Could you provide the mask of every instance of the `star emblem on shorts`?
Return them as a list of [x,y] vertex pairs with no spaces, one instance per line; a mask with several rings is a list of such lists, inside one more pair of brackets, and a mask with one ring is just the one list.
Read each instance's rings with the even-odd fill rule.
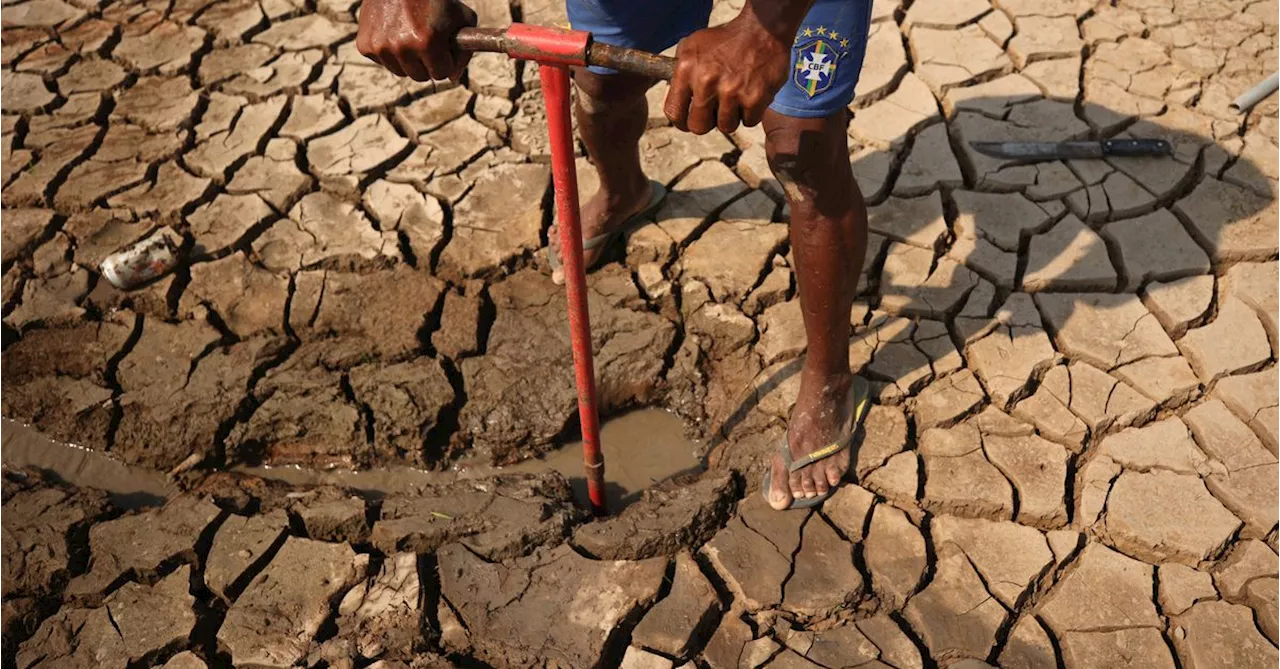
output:
[[804,28],[800,33],[804,36],[797,36],[793,49],[794,72],[792,78],[793,83],[811,99],[830,89],[835,78],[835,73],[841,60],[847,53],[848,40],[839,41],[839,33],[824,26],[817,26],[813,28]]

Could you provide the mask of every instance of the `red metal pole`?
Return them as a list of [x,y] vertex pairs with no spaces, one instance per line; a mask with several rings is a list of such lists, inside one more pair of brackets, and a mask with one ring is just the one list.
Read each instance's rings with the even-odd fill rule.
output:
[[539,69],[547,114],[555,197],[560,235],[560,255],[564,267],[569,311],[569,322],[574,362],[580,421],[582,430],[585,474],[592,511],[597,516],[607,515],[604,488],[604,462],[600,447],[592,346],[586,289],[570,105],[569,72],[567,66],[542,62]]

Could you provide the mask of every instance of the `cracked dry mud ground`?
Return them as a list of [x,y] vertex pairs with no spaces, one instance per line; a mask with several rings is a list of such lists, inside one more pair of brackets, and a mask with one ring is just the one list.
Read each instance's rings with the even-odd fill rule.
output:
[[[815,513],[767,511],[755,488],[795,396],[804,341],[780,188],[768,172],[760,128],[694,138],[666,127],[655,87],[642,152],[646,172],[672,188],[666,203],[589,282],[603,408],[659,405],[679,412],[708,443],[707,472],[663,484],[611,521],[586,523],[559,475],[508,475],[447,483],[376,499],[335,487],[296,488],[224,471],[239,464],[446,469],[464,455],[507,464],[544,452],[574,431],[574,399],[562,293],[548,282],[543,248],[553,213],[537,67],[478,55],[461,86],[398,80],[356,54],[354,0],[17,1],[3,8],[3,415],[58,438],[158,471],[196,462],[165,506],[121,510],[102,493],[13,468],[4,471],[4,667],[380,666],[879,667],[1252,667],[1277,663],[1277,108],[1274,96],[1245,117],[1227,110],[1229,100],[1275,68],[1276,1],[877,0],[868,53],[849,127],[852,166],[873,208],[851,357],[877,391],[847,486]],[[968,140],[1114,137],[1170,138],[1174,157],[1012,165],[970,151]],[[95,271],[103,256],[168,224],[185,236],[185,261],[173,275],[133,293],[115,292]],[[482,25],[564,22],[557,0],[478,1]],[[720,1],[712,20],[731,19],[741,3]],[[596,188],[589,162],[578,159],[584,193]]]

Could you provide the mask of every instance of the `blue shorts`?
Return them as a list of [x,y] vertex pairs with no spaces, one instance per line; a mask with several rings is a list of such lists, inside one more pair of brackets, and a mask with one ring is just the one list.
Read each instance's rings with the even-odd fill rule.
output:
[[[787,116],[801,118],[825,117],[844,109],[851,103],[864,58],[870,22],[872,0],[815,0],[798,31],[791,53],[790,77],[776,95],[769,109]],[[666,50],[688,35],[707,26],[713,0],[566,0],[568,17],[573,29],[589,31],[598,42],[657,53]],[[602,68],[592,68],[596,73],[609,74],[614,71]]]

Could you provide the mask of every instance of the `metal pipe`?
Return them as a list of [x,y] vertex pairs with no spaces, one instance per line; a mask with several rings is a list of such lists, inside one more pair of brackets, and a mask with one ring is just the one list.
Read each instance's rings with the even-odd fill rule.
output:
[[669,81],[673,76],[676,63],[675,59],[639,50],[624,48],[606,44],[592,42],[588,48],[587,61],[588,65],[605,67],[623,72]]
[[560,252],[565,272],[571,342],[574,361],[580,423],[582,430],[585,474],[592,511],[597,517],[607,515],[604,480],[604,462],[600,447],[593,355],[582,243],[570,105],[569,70],[565,65],[540,63],[539,70],[546,109],[554,186],[560,236]]
[[1264,99],[1276,91],[1280,84],[1280,73],[1273,73],[1272,75],[1238,97],[1230,105],[1231,109],[1239,113],[1246,113]]
[[458,48],[465,51],[480,52],[506,52],[504,37],[506,29],[470,28],[466,28],[459,31],[455,37],[455,43]]
[[[548,61],[542,56],[555,56],[555,61],[570,65],[598,66],[657,79],[670,80],[674,73],[676,59],[643,51],[592,42],[588,33],[514,23],[510,29],[465,28],[456,34],[455,43],[461,50],[506,53],[512,57],[533,60],[543,64]],[[544,47],[548,44],[557,45],[571,44],[575,53],[579,47],[585,47],[585,53],[578,57],[580,63],[566,58],[567,52],[552,54]]]

